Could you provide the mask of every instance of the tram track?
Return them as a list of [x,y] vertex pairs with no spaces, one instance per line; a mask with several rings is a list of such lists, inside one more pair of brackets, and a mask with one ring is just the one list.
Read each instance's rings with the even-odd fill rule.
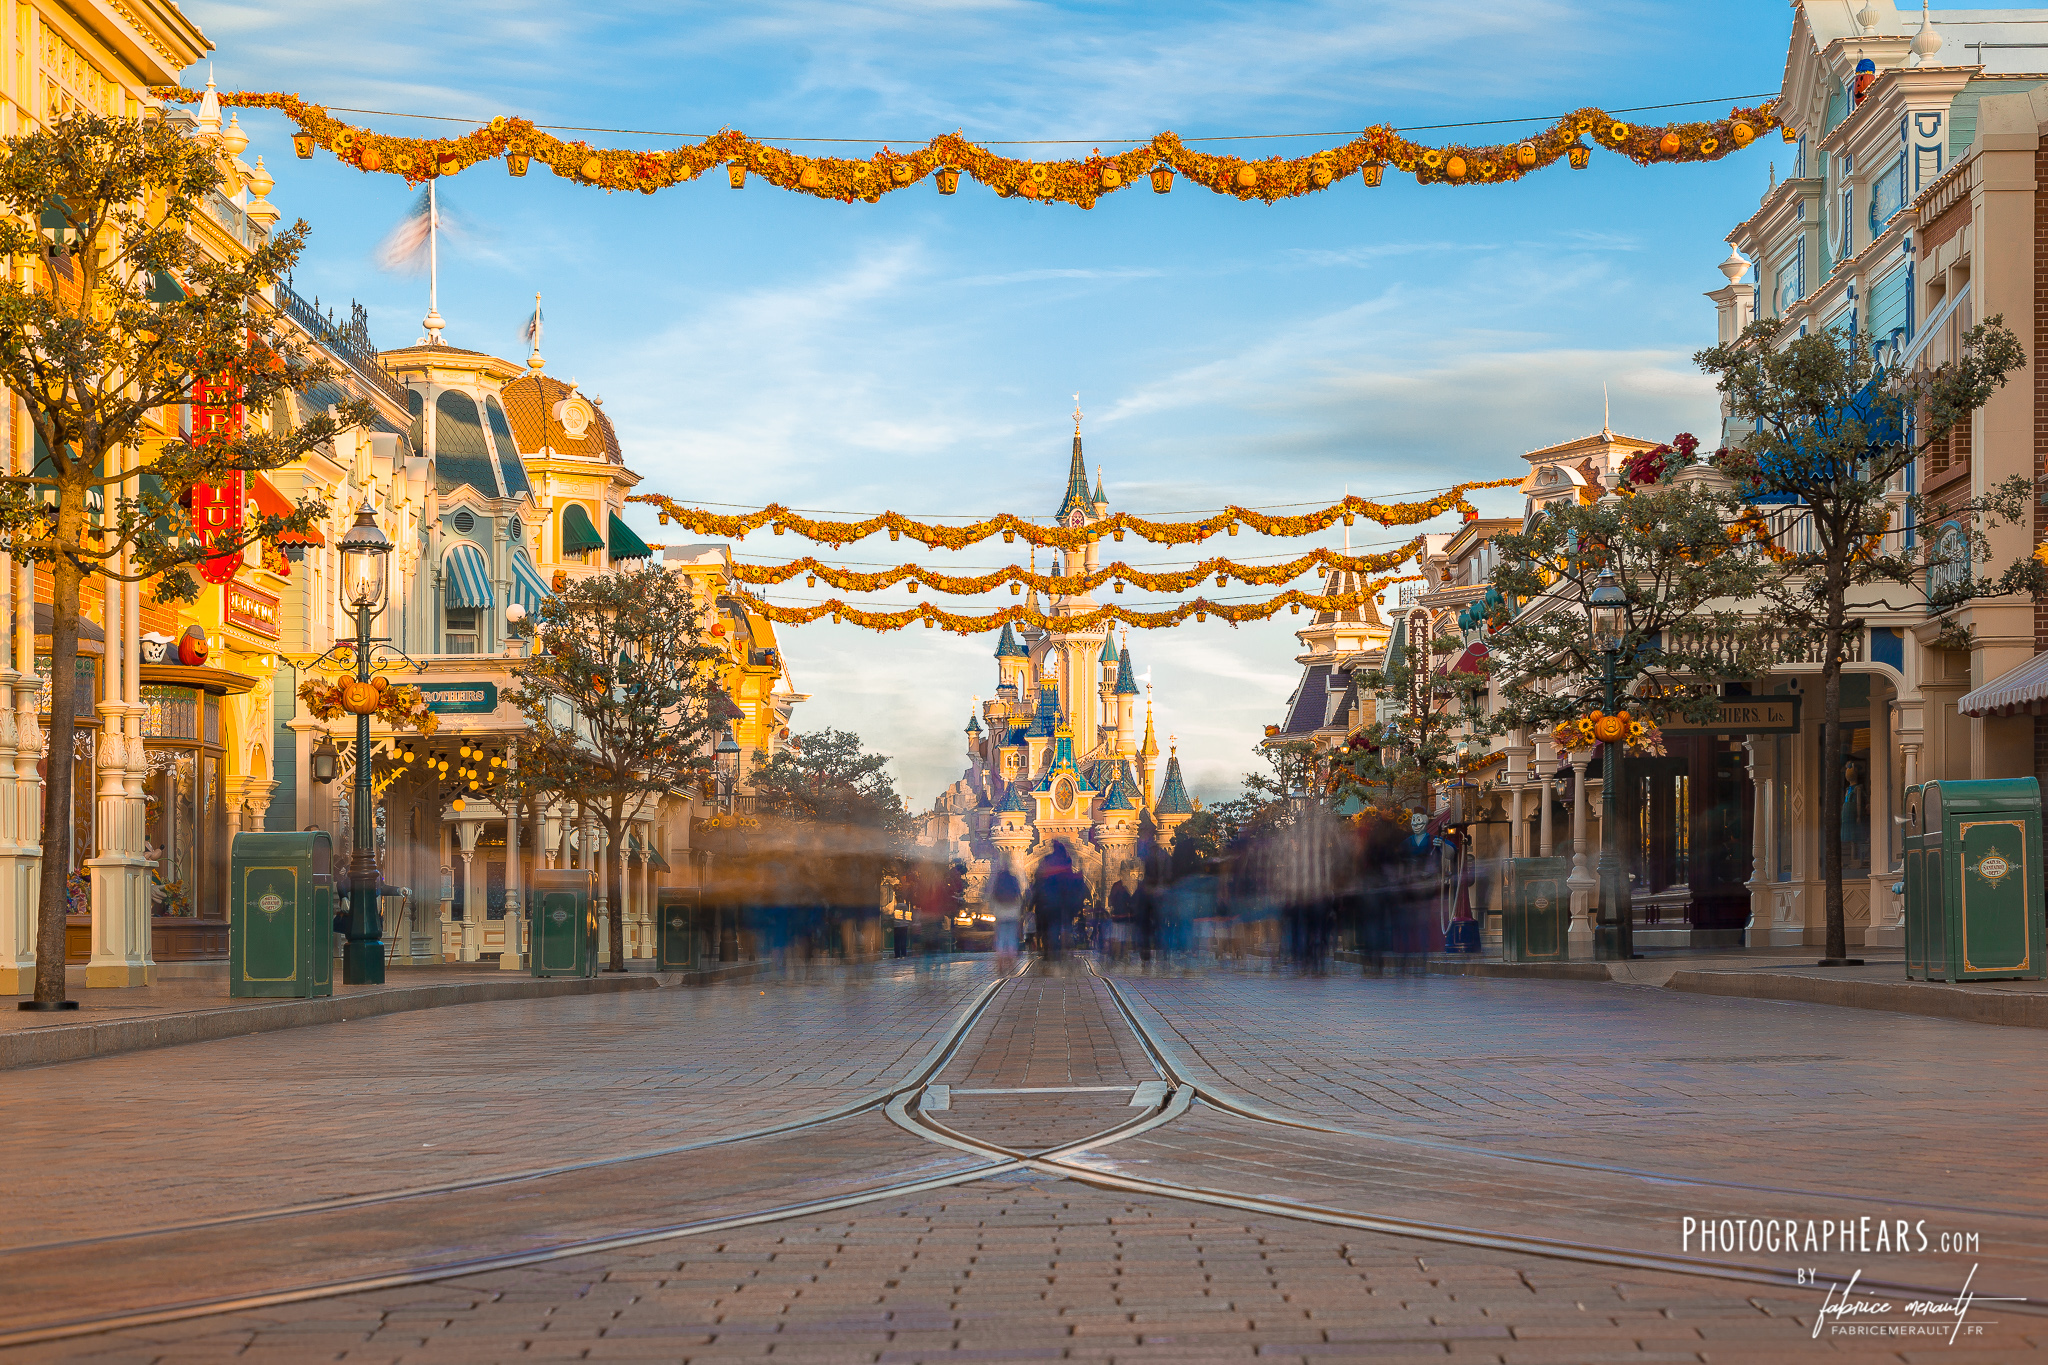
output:
[[819,1127],[886,1105],[899,1094],[918,1091],[948,1063],[1011,976],[992,981],[961,1009],[933,1047],[900,1081],[818,1113],[754,1129],[664,1147],[549,1166],[224,1215],[77,1238],[0,1246],[0,1263],[10,1257],[283,1220],[470,1192],[627,1165],[770,1138]]
[[[921,1101],[1014,976],[991,982],[957,1015],[942,1037],[901,1081],[819,1115],[706,1142],[485,1179],[250,1214],[45,1246],[65,1248],[196,1228],[215,1228],[467,1190],[792,1133],[880,1108],[894,1127],[978,1160],[964,1169],[901,1179],[826,1197],[617,1231],[503,1253],[465,1256],[392,1271],[348,1276],[260,1292],[155,1304],[0,1331],[0,1348],[50,1342],[512,1270],[820,1215],[981,1182],[1024,1170],[1123,1195],[1187,1202],[1247,1215],[1315,1224],[1404,1239],[1625,1269],[1813,1292],[1816,1286],[1796,1270],[1367,1212],[1159,1178],[1128,1176],[1079,1158],[1170,1124],[1200,1103],[1238,1117],[1292,1128],[1366,1138],[1378,1137],[1263,1113],[1188,1076],[1170,1047],[1142,1022],[1115,983],[1087,963],[1087,970],[1107,991],[1153,1067],[1171,1088],[1143,1112],[1080,1138],[1033,1150],[1005,1145],[935,1116]],[[1864,1290],[1939,1300],[1954,1292],[1943,1288],[1862,1278]],[[2048,1308],[2020,1300],[2001,1305],[2009,1312],[2042,1316]],[[1614,1173],[1596,1163],[1544,1162],[1580,1171]],[[1053,1093],[1022,1090],[960,1091],[961,1095]],[[1423,1144],[1472,1155],[1454,1144]],[[18,1246],[4,1255],[37,1250]]]
[[1219,1112],[1260,1124],[1449,1154],[1608,1176],[1626,1176],[1649,1184],[1688,1186],[1864,1204],[2033,1222],[2048,1222],[2048,1213],[1875,1196],[1855,1191],[1828,1191],[1736,1181],[1472,1145],[1456,1141],[1344,1127],[1272,1111],[1244,1097],[1199,1080],[1177,1061],[1175,1051],[1140,1018],[1116,980],[1100,971],[1090,959],[1086,967],[1107,987],[1120,1013],[1164,1078],[1190,1087],[1203,1103]]

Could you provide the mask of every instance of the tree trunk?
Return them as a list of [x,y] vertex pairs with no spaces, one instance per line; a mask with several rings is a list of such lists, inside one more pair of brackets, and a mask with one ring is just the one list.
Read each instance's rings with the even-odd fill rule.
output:
[[1825,936],[1825,958],[1838,961],[1846,957],[1846,929],[1842,880],[1841,809],[1845,795],[1840,720],[1841,696],[1841,655],[1845,631],[1844,590],[1838,581],[1827,585],[1826,622],[1823,643],[1823,696],[1822,799]]
[[[54,583],[50,691],[50,723],[47,731],[38,920],[35,1002],[50,1007],[65,999],[65,947],[73,825],[73,780],[76,703],[76,664],[82,570],[70,556],[60,556],[51,563]],[[77,544],[84,517],[82,493],[60,489],[57,532],[59,543]]]
[[606,813],[607,840],[600,872],[605,879],[608,899],[608,917],[610,926],[609,961],[606,969],[617,973],[626,971],[623,941],[624,911],[622,895],[622,845],[624,821],[623,813],[609,809]]

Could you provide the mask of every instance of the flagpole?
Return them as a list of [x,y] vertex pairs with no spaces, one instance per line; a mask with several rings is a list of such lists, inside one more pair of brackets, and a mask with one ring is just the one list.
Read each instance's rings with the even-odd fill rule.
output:
[[429,231],[430,287],[430,302],[428,315],[423,322],[431,344],[439,344],[445,323],[438,312],[438,209],[435,180],[428,179],[429,201],[428,225]]

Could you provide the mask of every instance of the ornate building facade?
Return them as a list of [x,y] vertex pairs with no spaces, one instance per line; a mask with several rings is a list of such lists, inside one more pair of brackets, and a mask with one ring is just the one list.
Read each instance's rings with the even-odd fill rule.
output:
[[[1025,881],[1056,845],[1063,845],[1098,893],[1135,870],[1142,825],[1152,824],[1165,844],[1194,811],[1171,743],[1163,773],[1157,769],[1159,750],[1149,694],[1138,718],[1139,689],[1128,646],[1109,631],[1059,629],[1058,621],[1087,615],[1099,604],[1083,592],[1053,597],[1045,613],[1056,621],[1054,630],[1004,628],[994,651],[998,679],[995,697],[978,703],[966,726],[968,768],[919,821],[919,843],[968,867],[969,903],[981,901],[986,880],[1002,865]],[[1067,487],[1054,517],[1060,525],[1082,529],[1104,520],[1110,507],[1099,475],[1089,491],[1077,416]],[[1083,548],[1059,553],[1054,572],[1063,577],[1093,572],[1100,564],[1100,540],[1090,540]]]

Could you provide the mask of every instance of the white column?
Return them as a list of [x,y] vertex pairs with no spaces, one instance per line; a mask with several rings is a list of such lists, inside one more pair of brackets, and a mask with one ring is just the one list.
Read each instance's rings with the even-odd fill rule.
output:
[[[18,820],[15,719],[14,714],[14,657],[11,651],[0,655],[0,995],[30,995],[34,988],[36,922],[34,902],[22,897],[17,870],[26,851]],[[0,618],[12,624],[16,573],[12,556],[0,555]],[[6,400],[6,449],[0,452],[0,467],[12,472],[16,405],[11,395]]]
[[1744,931],[1744,946],[1759,946],[1767,941],[1771,907],[1768,877],[1770,802],[1771,780],[1759,755],[1759,741],[1752,737],[1745,741],[1746,761],[1752,785],[1752,870],[1746,884],[1750,898],[1750,912]]
[[42,808],[42,780],[37,768],[45,745],[38,714],[39,681],[34,668],[34,566],[21,564],[15,568],[12,701],[15,714],[13,820],[17,851],[10,886],[15,904],[26,921],[28,979],[19,983],[32,990],[41,866]]
[[1591,958],[1594,940],[1594,916],[1596,905],[1598,882],[1592,867],[1587,831],[1590,815],[1590,785],[1586,763],[1576,766],[1574,785],[1575,795],[1571,823],[1572,865],[1567,878],[1571,899],[1571,921],[1568,932],[1568,951],[1571,958]]
[[457,822],[465,914],[461,926],[459,961],[467,963],[477,962],[482,922],[488,908],[480,903],[475,892],[473,869],[473,857],[482,822],[465,819]]
[[1878,679],[1873,676],[1871,710],[1873,725],[1869,787],[1869,917],[1862,946],[1904,947],[1903,896],[1892,894],[1895,877],[1892,858],[1893,824],[1890,804],[1894,769],[1889,703],[1877,700]]
[[[100,666],[100,696],[95,708],[101,723],[94,754],[95,847],[82,862],[90,877],[91,948],[85,983],[90,988],[124,988],[149,985],[153,978],[148,897],[134,895],[141,849],[129,847],[130,805],[127,777],[131,765],[125,687],[127,644],[134,632],[128,619],[126,586],[109,578],[104,580],[101,612],[104,648]],[[123,552],[115,554],[108,568],[114,573],[124,572],[130,556]],[[125,462],[125,454],[116,450],[112,458]],[[119,497],[119,485],[109,491]]]
[[1553,809],[1554,803],[1551,777],[1545,775],[1540,781],[1537,788],[1539,803],[1538,857],[1554,857]]
[[521,947],[524,927],[520,887],[519,834],[520,814],[519,805],[515,800],[506,809],[506,878],[504,920],[504,945],[499,964],[501,970],[516,971],[524,967]]

